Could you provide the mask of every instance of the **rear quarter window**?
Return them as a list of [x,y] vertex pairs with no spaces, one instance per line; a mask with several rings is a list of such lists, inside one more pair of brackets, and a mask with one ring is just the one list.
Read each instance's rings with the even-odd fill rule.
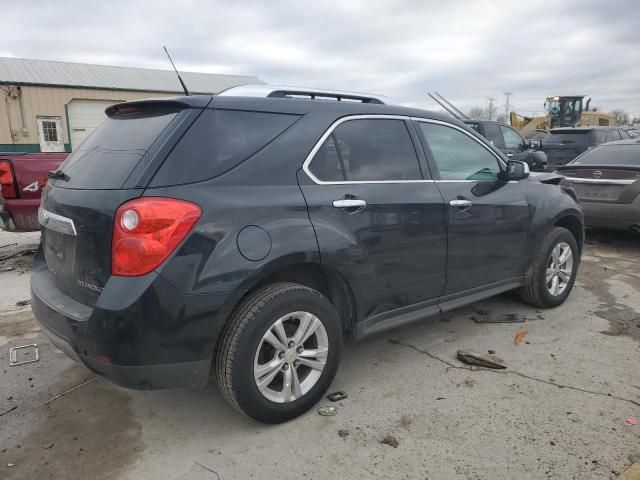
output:
[[236,166],[256,153],[276,138],[298,119],[299,115],[215,109],[206,109],[178,143],[163,164],[152,181],[150,186],[178,185],[206,180],[220,175]]

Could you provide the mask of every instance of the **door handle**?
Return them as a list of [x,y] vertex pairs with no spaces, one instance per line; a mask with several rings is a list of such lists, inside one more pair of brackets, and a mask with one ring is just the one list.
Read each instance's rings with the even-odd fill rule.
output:
[[467,209],[471,207],[473,203],[469,200],[459,199],[455,200],[451,200],[450,202],[450,206],[455,207],[459,209]]
[[342,199],[338,200],[334,200],[332,204],[336,208],[362,208],[366,207],[366,201],[361,199]]
[[514,156],[513,155],[512,153],[507,153],[506,156],[510,158]]

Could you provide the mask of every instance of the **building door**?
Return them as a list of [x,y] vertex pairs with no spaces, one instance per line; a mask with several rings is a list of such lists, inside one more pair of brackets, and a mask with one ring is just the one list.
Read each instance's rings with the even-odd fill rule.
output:
[[42,152],[64,152],[64,142],[62,136],[61,120],[60,117],[37,117],[37,124],[40,147]]
[[71,146],[72,151],[76,150],[85,138],[106,119],[105,109],[113,104],[121,102],[118,100],[94,100],[74,99],[67,106]]

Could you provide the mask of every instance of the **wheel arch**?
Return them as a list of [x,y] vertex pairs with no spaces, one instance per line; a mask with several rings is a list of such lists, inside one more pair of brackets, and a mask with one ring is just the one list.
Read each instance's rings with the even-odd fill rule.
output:
[[281,260],[272,262],[268,268],[261,269],[260,273],[243,282],[242,290],[246,292],[236,305],[240,304],[246,296],[255,290],[271,283],[282,282],[290,282],[306,286],[322,293],[333,305],[337,310],[342,323],[343,332],[349,335],[353,332],[356,320],[356,306],[355,297],[351,287],[346,279],[336,270],[328,266],[312,261]]
[[566,213],[561,215],[553,221],[553,226],[565,228],[573,235],[576,240],[580,253],[582,253],[584,241],[584,227],[583,223],[581,219],[578,215],[571,213]]

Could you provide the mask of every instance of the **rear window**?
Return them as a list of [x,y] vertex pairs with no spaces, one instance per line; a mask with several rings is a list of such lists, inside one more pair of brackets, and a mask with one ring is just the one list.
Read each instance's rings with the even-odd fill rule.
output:
[[173,185],[197,182],[216,177],[236,166],[257,152],[281,134],[299,118],[297,115],[233,110],[209,109],[204,111],[175,147],[152,181],[152,186],[165,185]]
[[601,146],[591,149],[581,156],[570,163],[572,165],[587,165],[591,164],[604,165],[629,165],[640,166],[640,145],[613,145]]
[[543,140],[543,145],[544,143],[567,144],[588,144],[589,135],[589,131],[585,130],[578,130],[574,131],[552,132],[546,135]]
[[148,111],[115,115],[107,119],[79,145],[60,167],[69,179],[65,181],[57,180],[53,183],[58,187],[88,189],[120,189],[130,174],[165,128],[170,124],[177,114],[176,110],[146,110]]

